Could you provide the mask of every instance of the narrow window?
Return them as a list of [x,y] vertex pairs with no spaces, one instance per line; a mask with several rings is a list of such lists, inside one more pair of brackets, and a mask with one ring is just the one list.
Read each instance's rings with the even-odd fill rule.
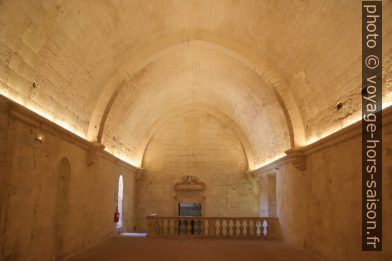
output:
[[117,199],[118,204],[119,205],[117,205],[120,216],[119,218],[119,222],[117,223],[117,227],[118,229],[122,227],[122,218],[123,210],[122,212],[123,202],[123,179],[122,175],[120,175],[118,185],[118,201]]

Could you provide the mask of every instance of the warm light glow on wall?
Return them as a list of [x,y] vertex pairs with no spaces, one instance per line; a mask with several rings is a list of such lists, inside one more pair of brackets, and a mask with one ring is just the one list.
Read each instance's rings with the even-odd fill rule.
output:
[[[82,138],[86,140],[86,134],[82,133],[76,128],[60,119],[58,119],[54,116],[44,111],[35,104],[31,104],[25,101],[19,97],[15,95],[11,95],[9,92],[2,88],[0,91],[0,95],[2,95],[22,106],[23,106],[36,113],[46,119],[65,129]],[[335,133],[342,129],[351,125],[361,120],[361,113],[357,112],[356,114],[325,131],[319,135],[315,135],[307,139],[305,146],[314,143]],[[142,160],[129,159],[127,156],[120,152],[112,150],[109,148],[105,148],[106,151],[123,161],[140,169]],[[286,155],[283,153],[275,157],[260,163],[257,163],[254,170],[261,168],[275,161],[280,159]],[[389,100],[383,103],[383,109],[392,106],[392,100],[388,98],[391,94],[384,98]]]
[[[391,100],[389,101],[388,101],[384,103],[383,104],[383,109],[387,108],[391,106],[392,106],[392,100]],[[392,97],[392,94],[391,95]]]
[[44,118],[67,130],[80,137],[84,139],[86,139],[86,135],[79,131],[79,130],[60,119],[58,119],[54,116],[44,111],[36,105],[24,101],[18,97],[10,94],[2,89],[0,89],[0,94],[20,105],[39,115]]
[[[10,95],[9,92],[5,91],[6,90],[0,88],[0,95],[1,95],[24,107],[46,119],[59,126],[67,130],[85,140],[87,140],[86,135],[82,133],[77,129],[66,122],[62,120],[56,118],[52,115],[44,111],[36,105],[32,104],[29,103],[24,101],[18,97],[13,95]],[[127,156],[118,155],[115,153],[108,150],[106,150],[110,153],[121,160],[133,166],[138,167],[140,166],[140,162],[132,160],[126,157]]]
[[109,148],[105,148],[105,152],[106,151],[114,156],[119,159],[135,167],[140,168],[141,166],[141,160],[137,160],[131,159],[122,153],[111,149]]
[[[311,137],[312,138],[307,139],[307,142],[305,146],[316,142],[333,134],[339,131],[344,128],[359,122],[362,118],[361,110],[352,117],[345,120],[325,131],[320,135],[316,135]],[[383,102],[382,109],[386,109],[392,105],[392,101],[386,101],[388,102]]]
[[256,164],[256,167],[253,169],[255,170],[259,169],[267,165],[284,157],[286,155],[283,153],[275,157],[260,163]]
[[342,129],[351,125],[361,120],[361,116],[360,112],[354,116],[345,120],[342,121],[328,129],[319,135],[313,135],[312,137],[308,138],[305,146],[312,144],[337,132]]
[[[316,142],[333,134],[344,128],[356,123],[357,122],[361,120],[361,112],[356,113],[354,116],[343,121],[338,125],[335,126],[324,132],[320,135],[316,136],[314,136],[308,139],[305,146]],[[285,154],[283,154],[277,157],[258,164],[256,166],[254,170],[260,169],[261,168],[285,156]],[[392,100],[384,102],[383,101],[383,105],[382,109],[385,109],[391,106],[392,106]]]

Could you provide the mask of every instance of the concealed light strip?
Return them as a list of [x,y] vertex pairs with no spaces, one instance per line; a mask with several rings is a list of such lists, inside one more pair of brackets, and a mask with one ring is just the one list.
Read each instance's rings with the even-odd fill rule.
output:
[[65,129],[80,137],[86,140],[86,136],[74,127],[63,121],[55,118],[54,116],[47,113],[42,110],[37,106],[36,105],[27,103],[23,101],[19,98],[15,96],[11,95],[7,92],[6,92],[2,89],[0,89],[0,95],[1,95],[24,107],[35,113],[48,120]]
[[137,168],[139,168],[141,167],[141,163],[140,159],[139,161],[129,159],[128,157],[124,155],[112,150],[109,148],[105,148],[105,152],[106,151],[114,156],[119,159]]
[[271,159],[268,160],[258,164],[255,165],[257,166],[253,169],[255,170],[259,169],[280,159],[284,157],[285,156],[287,155],[283,153],[281,154],[280,154]]
[[[25,107],[43,117],[57,125],[61,126],[61,127],[86,140],[86,135],[82,133],[78,130],[64,121],[56,119],[55,117],[43,111],[37,106],[26,103],[16,96],[11,95],[3,89],[0,89],[0,95],[4,96],[18,104]],[[340,130],[353,124],[361,120],[360,113],[358,117],[354,117],[347,121],[342,123],[341,126],[333,128],[327,132],[325,132],[318,136],[313,137],[307,140],[305,146],[309,145],[335,133]],[[109,148],[105,148],[106,151],[114,156],[119,159],[135,167],[140,168],[141,162],[140,160],[132,160],[125,156],[121,154],[111,150]],[[285,156],[285,154],[281,154],[273,158],[265,161],[261,163],[256,164],[255,170],[259,169],[275,161],[280,159]],[[383,109],[387,108],[392,106],[392,101],[388,101],[383,103]]]
[[359,112],[358,115],[352,117],[346,120],[339,122],[341,124],[338,124],[333,127],[328,129],[319,135],[315,135],[307,139],[305,146],[312,144],[335,133],[342,129],[354,124],[361,120],[361,115]]
[[[61,120],[56,119],[55,117],[43,111],[37,106],[27,103],[23,101],[19,98],[10,94],[2,89],[0,89],[0,95],[1,95],[18,104],[37,114],[55,124],[63,128],[85,140],[87,140],[86,135],[82,133],[78,130],[67,123]],[[136,161],[131,160],[126,157],[119,155],[115,152],[104,149],[108,152],[117,158],[118,158],[126,163],[138,168],[141,164]],[[41,141],[44,138],[39,138],[37,137],[35,138]]]
[[[354,117],[349,120],[345,122],[339,127],[334,128],[328,132],[324,132],[322,135],[308,139],[305,145],[306,146],[314,143],[335,133],[344,128],[354,124],[360,121],[361,120],[361,116],[359,113],[359,116]],[[262,163],[257,164],[253,171],[255,171],[270,164],[275,161],[280,159],[286,155],[284,154],[266,161]],[[392,101],[387,101],[389,102],[384,102],[382,108],[383,110],[391,106],[392,106]]]
[[[362,120],[361,117],[360,111],[359,111],[357,116],[355,116],[345,121],[341,122],[340,126],[335,126],[337,127],[332,128],[328,131],[322,133],[321,135],[317,136],[312,136],[314,137],[308,139],[305,146],[312,144],[335,133],[341,130],[342,129],[354,124]],[[383,110],[391,106],[392,105],[392,101],[387,101],[389,102],[384,102],[382,108]]]

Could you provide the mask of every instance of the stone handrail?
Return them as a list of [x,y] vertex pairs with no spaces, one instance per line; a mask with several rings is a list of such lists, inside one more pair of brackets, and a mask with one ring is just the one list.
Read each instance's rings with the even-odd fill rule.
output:
[[279,239],[280,237],[279,219],[275,217],[201,217],[187,216],[167,217],[155,215],[147,216],[148,233],[147,234],[148,237],[181,237],[204,238],[239,238],[262,239]]

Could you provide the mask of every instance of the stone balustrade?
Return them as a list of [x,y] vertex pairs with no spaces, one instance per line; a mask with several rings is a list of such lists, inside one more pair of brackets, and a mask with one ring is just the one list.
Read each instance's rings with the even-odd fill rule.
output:
[[147,216],[148,232],[147,237],[173,237],[212,238],[262,239],[279,239],[280,237],[279,219],[275,217],[193,217],[189,216],[185,217],[165,217],[156,215]]

